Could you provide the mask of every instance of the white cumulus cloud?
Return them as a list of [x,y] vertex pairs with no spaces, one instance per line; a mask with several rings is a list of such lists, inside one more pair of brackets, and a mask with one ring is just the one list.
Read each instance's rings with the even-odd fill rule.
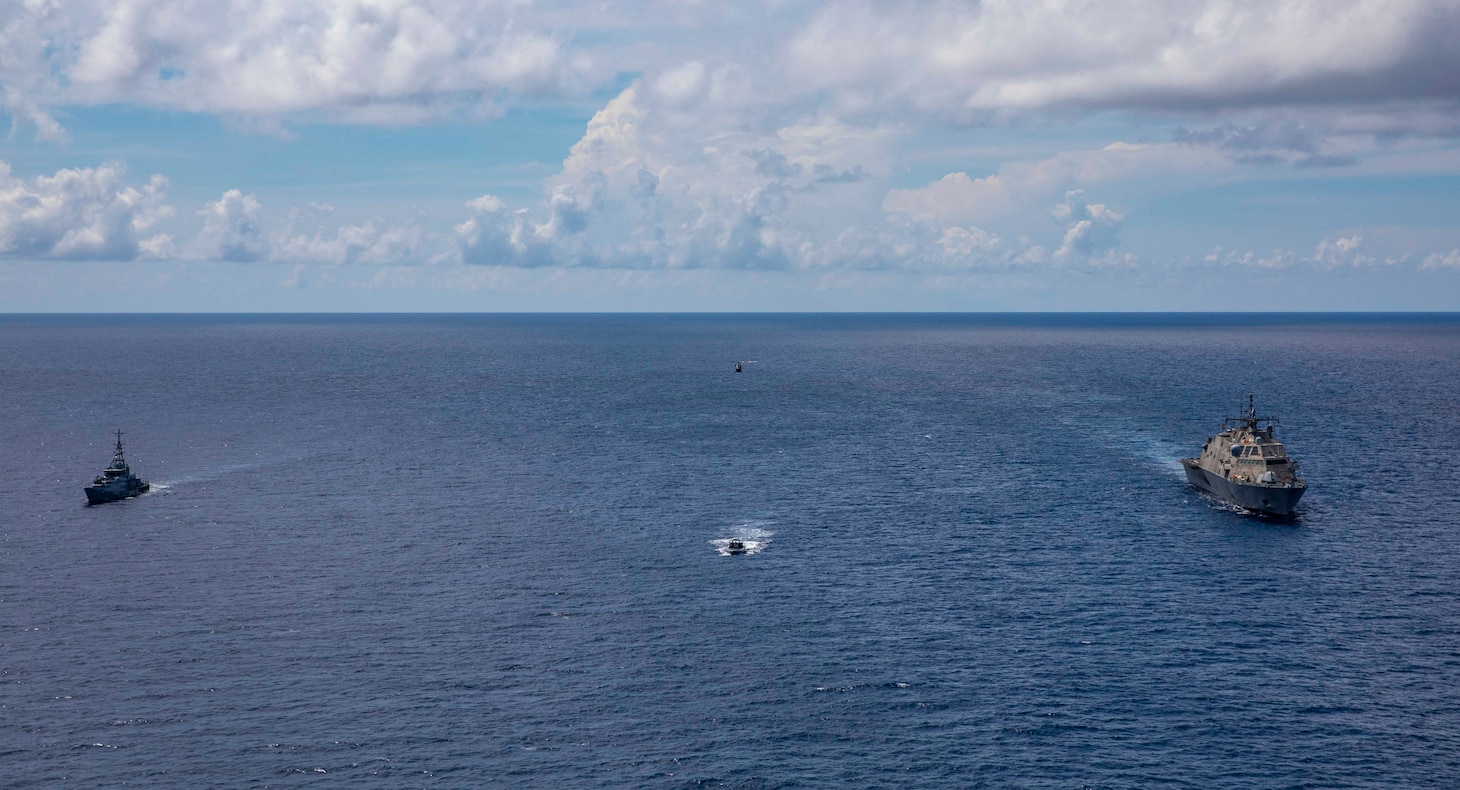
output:
[[789,43],[789,76],[811,89],[838,91],[847,106],[900,106],[957,117],[972,113],[1061,106],[1083,107],[1208,109],[1262,106],[1444,100],[1460,99],[1460,51],[1452,45],[1460,28],[1460,7],[1451,0],[1335,0],[1319,3],[1296,0],[1208,0],[1174,3],[1163,0],[1070,3],[1065,0],[986,0],[982,2],[907,2],[848,2],[826,4]]
[[[394,223],[378,218],[362,222],[316,227],[311,233],[295,230],[299,212],[293,209],[284,222],[270,222],[260,201],[254,196],[232,188],[217,200],[208,202],[197,214],[203,218],[203,226],[186,250],[186,258],[235,262],[280,262],[300,264],[406,264],[418,262],[428,245],[427,234],[413,223]],[[325,203],[310,207],[317,213],[328,214],[332,209]]]
[[[1222,266],[1267,269],[1283,269],[1299,267],[1322,271],[1340,268],[1359,269],[1372,269],[1380,267],[1393,267],[1403,263],[1407,256],[1367,254],[1360,251],[1363,244],[1363,237],[1356,232],[1331,239],[1325,238],[1318,242],[1311,253],[1306,255],[1291,249],[1277,248],[1265,254],[1248,251],[1229,250],[1219,246],[1204,256],[1203,262]],[[1427,263],[1437,255],[1430,255],[1420,268],[1434,268]]]
[[336,264],[397,264],[414,262],[420,257],[427,241],[424,232],[416,225],[393,225],[377,218],[358,224],[343,225],[333,230],[320,229],[312,234],[288,235],[280,241],[270,254],[270,260],[286,262]]
[[891,189],[881,203],[886,212],[942,223],[981,222],[1022,213],[1072,189],[1085,188],[1116,181],[1143,179],[1179,174],[1190,178],[1232,169],[1222,154],[1211,146],[1170,144],[1138,144],[1115,142],[1098,149],[1065,151],[1048,158],[1032,161],[1009,160],[995,173],[975,178],[964,172],[953,172],[923,187]]
[[1089,203],[1084,190],[1072,190],[1066,193],[1065,201],[1056,207],[1052,213],[1055,219],[1067,225],[1061,245],[1055,254],[1056,258],[1066,259],[1076,256],[1088,257],[1114,248],[1119,244],[1118,234],[1125,217],[1102,204]]
[[824,216],[838,216],[836,231],[860,215],[877,218],[880,188],[869,168],[876,166],[887,137],[881,130],[849,127],[816,115],[769,128],[748,128],[737,111],[710,107],[681,110],[682,96],[662,97],[654,87],[636,83],[611,100],[588,124],[583,138],[572,147],[560,173],[548,180],[541,205],[510,210],[494,197],[471,203],[471,217],[456,228],[463,260],[524,266],[561,265],[664,269],[726,268],[777,269],[815,265]]
[[208,202],[198,214],[204,218],[204,225],[194,244],[193,253],[197,258],[238,262],[256,261],[264,257],[269,247],[261,222],[261,205],[255,197],[234,189],[225,192],[218,200]]
[[1422,264],[1422,268],[1431,270],[1438,269],[1460,269],[1460,247],[1444,252],[1437,252],[1426,256]]
[[63,259],[127,260],[166,252],[170,239],[164,235],[144,236],[145,232],[172,214],[173,209],[164,202],[168,181],[161,176],[153,176],[148,183],[137,187],[125,183],[126,166],[112,162],[95,168],[63,169],[52,175],[27,180],[13,176],[7,163],[0,162],[0,254]]
[[4,106],[18,123],[49,137],[63,134],[50,109],[75,103],[125,103],[249,117],[315,112],[332,119],[389,125],[423,121],[450,113],[491,114],[522,98],[577,96],[624,73],[644,74],[661,102],[682,107],[702,99],[800,114],[817,107],[840,115],[964,122],[1032,110],[1114,109],[1224,111],[1281,107],[1372,107],[1391,121],[1416,113],[1453,119],[1460,92],[1460,5],[1453,0],[1234,0],[1071,2],[1067,0],[754,0],[733,4],[614,0],[588,4],[548,0],[8,0],[0,26],[0,74]]
[[15,90],[7,104],[15,114],[57,103],[128,103],[214,113],[270,116],[315,110],[337,119],[386,124],[410,123],[454,111],[492,111],[491,103],[507,93],[524,96],[561,91],[581,81],[589,61],[565,53],[557,15],[535,14],[532,5],[510,0],[81,0],[63,3],[33,0],[7,3],[13,9],[0,44],[12,57],[0,60],[0,73]]

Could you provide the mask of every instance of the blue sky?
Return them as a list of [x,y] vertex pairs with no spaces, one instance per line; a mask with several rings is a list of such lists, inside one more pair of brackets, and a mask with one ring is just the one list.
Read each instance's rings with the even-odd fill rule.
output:
[[1460,310],[1460,0],[1278,0],[939,2],[796,2],[408,0],[9,0],[0,2],[0,104],[12,125],[0,148],[0,311],[675,310]]

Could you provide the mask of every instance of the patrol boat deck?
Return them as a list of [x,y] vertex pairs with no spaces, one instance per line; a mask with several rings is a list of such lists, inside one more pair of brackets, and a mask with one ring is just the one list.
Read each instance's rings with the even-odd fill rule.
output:
[[1273,417],[1258,417],[1250,394],[1248,410],[1240,416],[1225,418],[1221,432],[1207,440],[1200,456],[1181,460],[1190,483],[1230,503],[1251,511],[1284,518],[1291,517],[1298,502],[1307,488],[1307,482],[1297,476],[1298,464],[1289,457],[1283,444],[1274,438],[1274,427],[1279,421]]

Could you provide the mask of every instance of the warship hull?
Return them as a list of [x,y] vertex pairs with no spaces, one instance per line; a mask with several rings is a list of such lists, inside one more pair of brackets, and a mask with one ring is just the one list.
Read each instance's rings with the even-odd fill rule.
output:
[[1189,481],[1194,486],[1230,503],[1251,511],[1282,518],[1292,518],[1297,504],[1306,490],[1306,485],[1293,486],[1250,484],[1231,481],[1220,475],[1214,474],[1198,465],[1195,459],[1183,459],[1182,463]]
[[137,496],[148,491],[150,487],[146,482],[139,485],[131,486],[114,485],[100,486],[90,486],[85,488],[85,492],[90,505],[101,504],[125,499]]

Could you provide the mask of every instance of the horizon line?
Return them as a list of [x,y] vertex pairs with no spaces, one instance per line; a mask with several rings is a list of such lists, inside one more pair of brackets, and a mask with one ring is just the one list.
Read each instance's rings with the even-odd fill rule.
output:
[[1460,310],[1186,310],[1164,311],[1122,310],[1093,311],[1089,310],[838,310],[651,311],[623,310],[421,311],[365,311],[317,310],[310,311],[0,311],[0,318],[62,316],[748,316],[761,315],[834,316],[838,315],[917,316],[1036,316],[1040,315],[1137,316],[1452,316],[1460,317]]

